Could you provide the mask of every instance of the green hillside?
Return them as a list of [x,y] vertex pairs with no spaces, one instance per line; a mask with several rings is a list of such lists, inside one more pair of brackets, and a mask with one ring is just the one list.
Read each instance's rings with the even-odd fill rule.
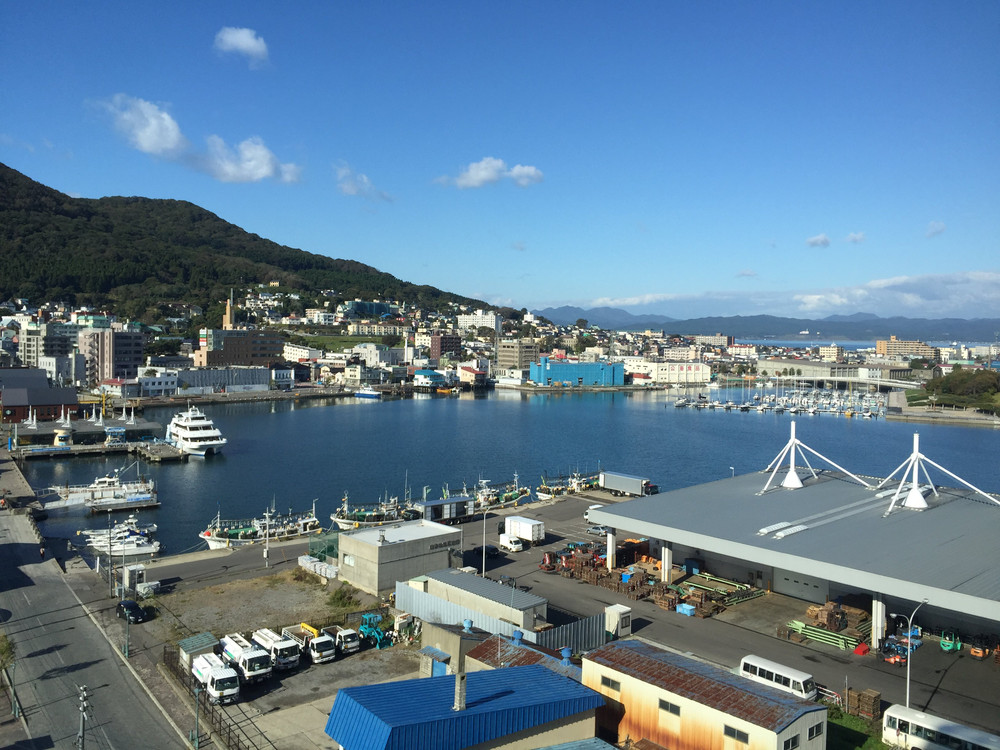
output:
[[357,261],[337,259],[286,247],[240,229],[196,205],[184,201],[123,197],[78,200],[42,185],[0,163],[0,300],[23,297],[34,303],[57,301],[112,310],[122,317],[153,322],[167,315],[169,303],[191,303],[208,310],[227,297],[230,289],[278,280],[282,288],[313,292],[332,288],[340,298],[392,298],[436,308],[450,301],[483,306],[479,301],[447,293],[433,287],[410,284]]

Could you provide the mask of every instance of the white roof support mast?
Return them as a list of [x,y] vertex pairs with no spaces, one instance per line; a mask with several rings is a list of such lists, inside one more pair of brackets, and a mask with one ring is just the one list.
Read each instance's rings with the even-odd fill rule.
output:
[[768,466],[766,471],[770,471],[771,475],[760,494],[765,493],[775,479],[781,464],[787,454],[789,458],[788,470],[780,486],[787,489],[799,489],[803,487],[801,478],[797,472],[795,459],[796,449],[800,450],[802,457],[813,478],[817,477],[816,472],[809,463],[804,451],[811,453],[852,478],[867,488],[871,488],[870,484],[809,447],[796,438],[795,421],[790,422],[790,439],[779,454]]
[[[887,516],[892,512],[904,489],[908,490],[901,507],[920,510],[929,508],[919,484],[919,472],[922,470],[928,486],[935,496],[939,496],[937,489],[930,477],[924,462],[938,469],[991,502],[1000,505],[996,499],[967,482],[920,453],[919,448],[919,433],[914,433],[913,444],[913,451],[910,456],[875,488],[880,489],[896,476],[902,470],[901,479],[889,507],[883,515]],[[905,478],[909,472],[911,481],[906,482]]]

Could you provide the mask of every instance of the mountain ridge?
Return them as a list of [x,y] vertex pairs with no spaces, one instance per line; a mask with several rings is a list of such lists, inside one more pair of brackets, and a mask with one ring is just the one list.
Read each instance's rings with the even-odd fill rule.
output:
[[281,286],[309,292],[333,289],[342,297],[393,298],[425,305],[451,301],[483,307],[482,301],[403,281],[359,261],[333,258],[282,245],[253,234],[192,203],[180,200],[114,196],[95,199],[73,198],[37,182],[6,165],[0,163],[0,300],[22,297],[37,301],[64,301],[75,305],[114,306],[120,316],[147,321],[165,316],[164,306],[179,301],[218,309],[231,288],[275,281]]
[[531,311],[559,325],[573,325],[578,318],[586,319],[589,325],[616,330],[643,330],[649,328],[665,329],[665,333],[676,333],[684,335],[708,335],[721,334],[747,339],[777,338],[807,342],[826,341],[869,341],[888,338],[893,335],[904,340],[984,342],[994,342],[1000,330],[1000,318],[962,319],[954,318],[934,319],[896,317],[884,318],[868,313],[856,313],[852,315],[834,315],[821,319],[792,318],[766,315],[742,316],[718,316],[683,319],[652,315],[635,315],[616,308],[585,308],[565,306],[557,308],[546,308]]

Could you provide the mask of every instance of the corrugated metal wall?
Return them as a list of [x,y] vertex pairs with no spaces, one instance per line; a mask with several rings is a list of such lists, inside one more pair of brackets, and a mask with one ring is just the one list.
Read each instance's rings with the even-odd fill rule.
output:
[[[445,601],[437,597],[400,583],[396,589],[395,607],[424,621],[451,625],[460,624],[466,619],[472,620],[475,627],[494,633],[511,637],[516,628],[513,624],[454,603]],[[604,613],[539,633],[523,629],[523,640],[556,650],[568,645],[576,654],[588,651],[605,643]]]
[[606,642],[605,617],[603,613],[535,634],[534,642],[541,646],[558,651],[562,647],[567,646],[573,649],[573,653],[582,653],[601,646]]

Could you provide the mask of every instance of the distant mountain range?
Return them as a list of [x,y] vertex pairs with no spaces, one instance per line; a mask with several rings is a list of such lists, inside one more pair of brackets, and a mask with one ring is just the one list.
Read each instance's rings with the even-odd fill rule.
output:
[[821,343],[886,339],[893,335],[903,340],[978,342],[995,342],[1000,331],[1000,319],[931,319],[896,317],[886,318],[864,312],[851,315],[834,315],[821,319],[791,318],[763,315],[751,316],[707,317],[683,320],[654,315],[634,315],[620,309],[603,307],[587,309],[565,306],[531,311],[559,325],[574,325],[580,318],[603,329],[626,330],[663,329],[667,334],[708,335],[719,333],[742,339],[773,339]]

